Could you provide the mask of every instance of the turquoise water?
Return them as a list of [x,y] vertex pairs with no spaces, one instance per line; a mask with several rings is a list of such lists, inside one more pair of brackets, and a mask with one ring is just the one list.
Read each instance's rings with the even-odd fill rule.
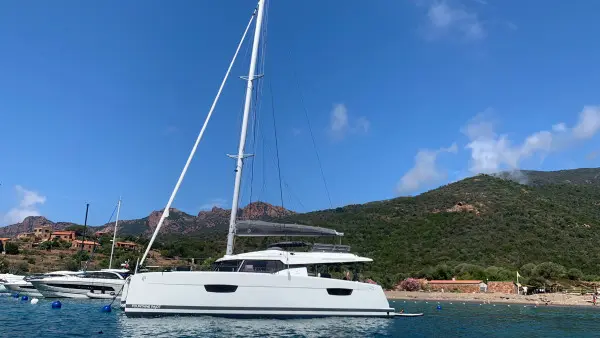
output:
[[98,300],[62,300],[64,306],[60,309],[51,309],[51,301],[42,299],[35,305],[3,295],[0,299],[0,337],[192,337],[600,337],[600,307],[563,307],[543,306],[537,307],[520,305],[463,303],[441,303],[442,309],[436,310],[437,302],[393,301],[391,306],[410,312],[425,312],[423,317],[387,319],[330,318],[324,319],[275,320],[237,320],[208,317],[176,317],[145,319],[141,318],[128,318],[117,308],[110,313],[102,313],[101,308],[109,302]]

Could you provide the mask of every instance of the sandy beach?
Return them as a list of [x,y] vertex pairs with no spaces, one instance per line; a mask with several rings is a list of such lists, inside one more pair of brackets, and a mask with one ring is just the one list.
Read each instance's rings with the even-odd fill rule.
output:
[[[391,300],[444,301],[494,303],[529,304],[536,305],[547,305],[578,306],[592,306],[592,295],[587,295],[558,293],[546,294],[524,295],[497,293],[453,293],[429,292],[389,291],[385,291],[387,297]],[[600,299],[597,306],[600,308]]]

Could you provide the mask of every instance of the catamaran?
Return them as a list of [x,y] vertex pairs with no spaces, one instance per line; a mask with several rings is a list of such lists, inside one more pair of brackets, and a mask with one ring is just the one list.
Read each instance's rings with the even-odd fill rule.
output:
[[[256,74],[257,57],[259,53],[261,32],[266,0],[260,0],[248,24],[186,163],[139,264],[143,264],[164,221],[169,216],[169,210],[205,130],[222,90],[252,22],[256,19],[250,66],[248,76],[241,132],[237,155],[228,155],[236,160],[235,181],[226,252],[225,256],[218,260],[211,271],[140,272],[128,278],[120,300],[127,316],[204,315],[242,317],[313,317],[336,316],[395,317],[394,310],[389,304],[380,285],[360,282],[355,278],[339,279],[331,278],[331,266],[372,262],[372,259],[352,254],[348,246],[328,244],[300,245],[296,243],[280,243],[261,251],[233,254],[235,236],[339,237],[344,235],[334,230],[298,224],[286,224],[258,221],[238,220],[237,215],[244,159],[251,155],[244,153],[254,82],[262,76]],[[305,247],[305,251],[296,250],[300,246]]]

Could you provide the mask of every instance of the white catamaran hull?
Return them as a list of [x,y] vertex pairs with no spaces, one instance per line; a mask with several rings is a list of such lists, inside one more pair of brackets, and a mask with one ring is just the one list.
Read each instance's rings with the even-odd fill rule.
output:
[[394,317],[394,309],[390,307],[382,288],[377,285],[341,280],[304,276],[289,276],[285,274],[230,272],[170,272],[166,273],[152,272],[132,275],[125,302],[125,313],[129,316],[200,315],[243,317],[314,317],[337,316],[366,317]]

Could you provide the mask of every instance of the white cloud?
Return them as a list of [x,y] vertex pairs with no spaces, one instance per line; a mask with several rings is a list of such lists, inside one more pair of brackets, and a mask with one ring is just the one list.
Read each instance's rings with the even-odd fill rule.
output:
[[[571,148],[583,141],[593,137],[600,132],[600,106],[585,106],[578,116],[577,121],[571,129],[564,123],[558,123],[553,125],[550,130],[536,131],[524,138],[522,142],[514,142],[510,140],[508,134],[496,134],[491,109],[487,109],[473,118],[460,131],[469,138],[465,148],[470,151],[470,162],[467,170],[472,174],[484,173],[493,174],[502,171],[508,171],[510,177],[520,182],[526,182],[526,177],[519,172],[521,161],[536,156],[543,158],[549,154]],[[447,176],[444,170],[440,169],[436,164],[437,156],[443,152],[457,152],[456,144],[449,148],[442,148],[436,151],[426,150],[420,150],[415,157],[415,165],[401,179],[397,188],[398,193],[412,192],[422,187],[423,183],[444,180]],[[600,151],[590,153],[587,160],[594,160]]]
[[557,132],[561,132],[566,131],[567,127],[566,127],[565,123],[559,123],[552,126],[553,131]]
[[471,158],[470,171],[474,173],[491,173],[506,169],[513,170],[518,169],[521,161],[534,155],[545,156],[552,152],[564,149],[572,145],[578,140],[589,139],[600,131],[600,106],[585,106],[579,115],[578,121],[573,128],[568,128],[565,123],[559,123],[552,126],[552,131],[537,131],[526,137],[522,143],[513,145],[506,135],[498,135],[494,132],[493,123],[477,116],[463,129],[463,133],[470,139],[466,147],[471,150]]
[[9,210],[4,217],[4,221],[8,224],[12,224],[20,222],[27,216],[39,216],[40,212],[38,211],[38,207],[46,202],[46,197],[41,195],[36,192],[28,190],[19,185],[18,184],[15,188],[17,195],[20,200],[19,205]]
[[465,7],[445,0],[433,1],[429,3],[427,14],[428,23],[430,34],[434,37],[444,36],[452,34],[457,34],[469,40],[479,40],[485,38],[486,34],[485,29],[476,12],[469,10]]
[[573,129],[573,134],[576,138],[581,139],[586,139],[590,138],[596,134],[600,129],[600,106],[585,106],[583,110],[580,114],[578,122]]
[[456,153],[458,149],[457,144],[453,143],[449,148],[441,148],[435,151],[423,149],[419,151],[415,157],[415,164],[406,174],[402,176],[397,186],[397,193],[404,194],[416,191],[424,185],[439,182],[447,177],[447,173],[438,168],[436,163],[438,155],[442,153]]
[[213,198],[215,199],[211,199],[208,203],[206,203],[200,206],[200,210],[210,210],[214,207],[222,208],[226,203],[227,202],[225,199],[221,198]]
[[334,104],[330,118],[330,132],[333,137],[337,139],[342,139],[349,133],[367,133],[370,128],[370,121],[366,117],[362,116],[357,118],[353,118],[349,116],[347,108],[344,104]]

